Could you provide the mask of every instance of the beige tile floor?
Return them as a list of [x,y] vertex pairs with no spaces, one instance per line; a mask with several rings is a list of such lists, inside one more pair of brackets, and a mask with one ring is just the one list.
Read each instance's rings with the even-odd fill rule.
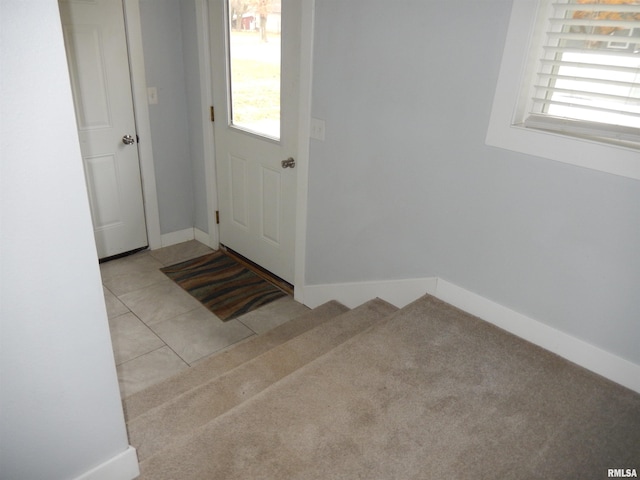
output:
[[184,370],[210,355],[244,339],[262,333],[306,312],[308,308],[296,302],[289,295],[230,321],[223,322],[163,274],[160,268],[212,252],[210,248],[196,241],[190,241],[153,251],[143,251],[127,257],[103,263],[100,267],[121,394],[125,397]]

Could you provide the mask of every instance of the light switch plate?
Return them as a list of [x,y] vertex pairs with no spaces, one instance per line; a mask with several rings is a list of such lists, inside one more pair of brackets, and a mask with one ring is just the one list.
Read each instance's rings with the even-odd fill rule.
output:
[[155,87],[148,87],[147,90],[148,100],[148,104],[153,105],[158,104],[158,99],[157,88]]
[[325,141],[325,121],[320,119],[315,118],[311,118],[310,127],[310,137],[318,140]]

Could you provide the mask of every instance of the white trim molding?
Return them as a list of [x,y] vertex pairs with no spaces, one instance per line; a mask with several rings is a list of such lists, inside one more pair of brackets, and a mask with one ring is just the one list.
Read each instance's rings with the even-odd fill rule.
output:
[[[214,249],[218,249],[219,245],[217,242],[213,244],[211,235],[197,228],[188,228],[182,230],[176,231],[161,235],[161,241],[158,248],[166,247],[193,240],[195,240]],[[154,248],[150,249],[154,251]]]
[[211,235],[197,228],[194,228],[194,239],[201,243],[210,247],[216,250],[219,248],[219,244],[217,240],[217,236]]
[[132,480],[138,477],[140,473],[136,450],[130,446],[127,450],[120,454],[115,456],[98,466],[90,470],[75,478],[75,480]]
[[383,281],[356,282],[305,286],[303,294],[305,305],[314,308],[330,300],[335,300],[350,308],[353,308],[371,299],[378,297],[390,303],[399,308],[403,307],[427,293],[434,294],[437,286],[437,277]]
[[195,229],[193,228],[189,228],[164,234],[161,235],[161,244],[158,248],[170,246],[185,242],[190,241],[195,239]]
[[442,279],[438,278],[434,296],[466,312],[476,316],[513,334],[560,356],[589,370],[628,388],[640,393],[640,366],[617,356],[600,348],[510,309]]
[[306,258],[306,241],[308,200],[309,166],[310,132],[313,60],[314,21],[315,0],[302,0],[301,23],[299,98],[298,129],[299,127],[297,168],[296,213],[295,248],[294,259],[294,298],[301,303],[305,303],[304,293],[306,290],[304,286]]
[[425,294],[430,294],[462,310],[517,336],[630,389],[640,393],[640,366],[586,342],[474,293],[438,277],[430,277],[416,279],[342,283],[304,286],[304,304],[312,308],[334,299],[351,309],[371,299],[378,297],[400,308],[416,300]]
[[210,117],[210,108],[213,104],[213,89],[211,69],[211,56],[209,26],[209,8],[207,0],[195,0],[196,11],[198,52],[200,87],[201,103],[201,116],[203,128],[203,145],[206,191],[208,232],[206,241],[201,230],[195,229],[196,239],[197,240],[215,249],[219,249],[219,236],[218,227],[215,220],[215,213],[218,207],[215,160],[214,135]]
[[161,248],[161,235],[155,171],[151,135],[151,130],[147,99],[147,90],[139,4],[139,0],[124,0],[125,23],[129,57],[133,100],[137,133],[140,139],[138,146],[145,214],[148,244],[150,249]]

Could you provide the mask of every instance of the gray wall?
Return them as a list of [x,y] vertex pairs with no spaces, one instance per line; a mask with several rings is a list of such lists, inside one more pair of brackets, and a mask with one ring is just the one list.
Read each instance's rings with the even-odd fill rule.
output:
[[203,128],[213,128],[211,123],[203,124],[201,111],[203,106],[201,102],[200,67],[198,53],[195,0],[181,0],[181,6],[184,68],[185,72],[189,141],[192,164],[192,176],[194,200],[194,209],[193,214],[194,226],[204,232],[208,232],[206,185],[204,150],[204,135]]
[[148,87],[157,87],[159,104],[149,106],[161,232],[165,234],[194,227],[208,233],[206,213],[206,189],[205,185],[203,144],[200,117],[200,92],[196,34],[195,29],[195,8],[193,0],[140,0],[140,8],[146,79]]
[[0,239],[0,477],[7,480],[54,480],[75,478],[126,451],[128,444],[110,338],[77,133],[58,7],[56,0],[19,1],[1,0],[0,9],[2,87],[0,93],[2,112],[0,135],[2,158],[0,166],[0,216],[2,225]]
[[382,280],[437,276],[629,360],[640,364],[640,295],[640,182],[490,147],[484,143],[510,12],[510,0],[387,1],[383,0],[316,0],[315,41],[312,116],[326,120],[326,141],[311,140],[306,280],[308,285],[353,281]]

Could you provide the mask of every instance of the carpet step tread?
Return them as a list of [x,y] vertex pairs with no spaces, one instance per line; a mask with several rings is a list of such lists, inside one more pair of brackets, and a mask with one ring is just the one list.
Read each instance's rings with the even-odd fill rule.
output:
[[283,343],[349,310],[348,308],[336,301],[330,301],[265,333],[247,339],[209,357],[185,371],[166,380],[134,394],[123,399],[123,405],[127,421],[129,422],[141,415],[202,384],[229,371],[247,361],[258,356],[274,347]]
[[619,387],[432,297],[425,297],[344,343],[194,432],[191,438],[141,462],[141,480],[254,479],[289,479],[322,480],[329,478],[405,479],[548,478],[598,478],[611,465],[635,465],[640,439],[640,395]]
[[185,393],[164,404],[138,417],[128,423],[130,443],[136,448],[140,461],[156,454],[173,442],[178,442],[189,437],[196,429],[225,413],[341,344],[395,312],[397,308],[379,299],[375,299],[325,322],[245,362],[224,374]]

